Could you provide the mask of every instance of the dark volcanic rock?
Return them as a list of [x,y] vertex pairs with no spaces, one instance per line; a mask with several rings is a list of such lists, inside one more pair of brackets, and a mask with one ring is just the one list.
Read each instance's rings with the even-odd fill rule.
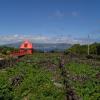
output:
[[12,78],[11,79],[11,85],[13,86],[17,86],[21,83],[24,78],[23,75],[20,75],[16,76]]

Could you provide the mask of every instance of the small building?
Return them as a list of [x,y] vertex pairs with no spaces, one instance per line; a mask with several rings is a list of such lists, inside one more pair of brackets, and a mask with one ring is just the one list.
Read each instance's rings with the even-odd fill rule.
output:
[[32,54],[33,52],[33,47],[32,43],[28,40],[25,40],[20,46],[20,52],[24,52],[23,51],[27,54]]

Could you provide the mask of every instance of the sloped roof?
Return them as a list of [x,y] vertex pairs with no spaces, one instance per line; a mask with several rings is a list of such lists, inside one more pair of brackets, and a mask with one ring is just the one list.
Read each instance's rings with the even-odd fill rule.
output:
[[21,49],[32,49],[33,48],[32,44],[29,40],[25,40],[20,46]]

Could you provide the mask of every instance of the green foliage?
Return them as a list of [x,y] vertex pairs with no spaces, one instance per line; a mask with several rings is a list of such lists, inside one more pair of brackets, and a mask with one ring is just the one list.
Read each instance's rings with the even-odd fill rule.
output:
[[6,54],[4,55],[9,54],[13,51],[17,50],[17,48],[10,47],[4,46],[0,46],[0,53],[4,54]]
[[[89,45],[84,45],[76,44],[74,45],[66,51],[66,53],[70,52],[71,53],[81,54],[85,54],[86,55],[87,54],[88,46]],[[90,54],[96,54],[100,55],[100,43],[93,43],[95,44],[91,44],[90,47]]]
[[68,65],[66,65],[66,69],[70,72],[70,76],[72,76],[69,78],[73,77],[73,80],[71,80],[71,85],[75,87],[74,88],[78,95],[84,100],[98,100],[100,96],[99,93],[100,86],[99,83],[99,78],[98,80],[96,76],[99,72],[100,68],[96,69],[95,69],[88,65],[83,64],[71,63]]
[[[60,75],[61,74],[58,65],[59,57],[61,56],[60,53],[48,53],[50,54],[44,53],[35,53],[32,55],[26,55],[25,57],[21,58],[20,62],[19,62],[15,65],[13,67],[0,70],[0,99],[3,100],[45,100],[64,100],[65,95],[64,90],[64,89],[60,87],[60,88],[54,85],[54,82],[55,81],[56,82],[61,83],[62,86],[62,79]],[[72,62],[69,65],[67,61],[66,60],[65,65],[66,71],[68,71],[68,75],[69,77],[68,81],[74,89],[76,94],[82,98],[82,100],[99,100],[100,95],[99,94],[99,89],[100,89],[98,76],[100,68],[99,67],[95,68],[94,68],[91,66],[83,64],[80,64]],[[52,70],[49,71],[50,67]],[[53,81],[52,82],[53,78],[55,80]],[[77,46],[79,46],[78,44]],[[66,57],[65,59],[67,59]],[[53,68],[55,69],[52,69]]]
[[[25,62],[21,62],[17,63],[14,67],[5,69],[6,70],[0,70],[0,99],[5,100],[22,100],[26,98],[29,100],[63,100],[63,99],[64,93],[63,95],[63,90],[56,87],[51,80],[52,80],[52,74],[46,70],[45,71],[42,67],[41,69],[41,65],[39,66],[36,64],[34,64],[26,63],[27,60],[26,60],[28,56],[27,56],[23,59],[25,59]],[[42,61],[46,58],[43,59],[43,55],[38,54],[36,57],[36,55],[31,58],[30,60],[36,63],[40,61]],[[12,83],[12,79],[17,79],[15,78],[19,76],[23,76],[23,80],[21,81],[22,82],[17,84],[17,80],[16,82],[13,86]]]

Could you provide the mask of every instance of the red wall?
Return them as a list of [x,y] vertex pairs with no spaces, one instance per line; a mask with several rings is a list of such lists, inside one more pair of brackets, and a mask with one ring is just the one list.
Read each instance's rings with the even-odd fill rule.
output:
[[32,54],[33,53],[33,49],[29,49],[25,50],[26,49],[20,49],[20,52],[26,52],[26,54]]

